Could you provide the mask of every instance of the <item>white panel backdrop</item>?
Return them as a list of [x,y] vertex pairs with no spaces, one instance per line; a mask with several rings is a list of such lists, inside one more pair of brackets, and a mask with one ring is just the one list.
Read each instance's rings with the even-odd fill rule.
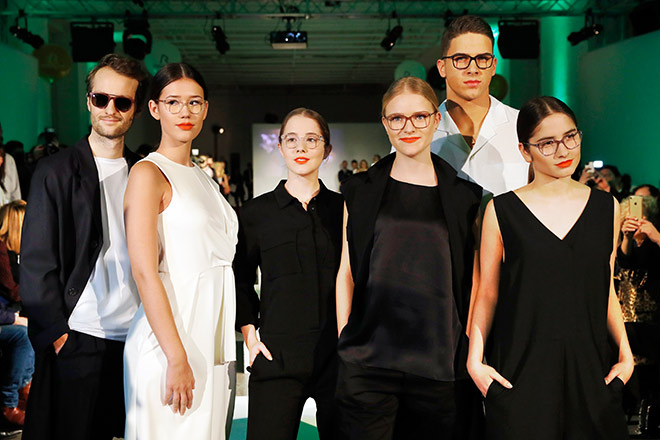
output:
[[[350,161],[354,159],[358,161],[365,159],[370,165],[374,155],[378,154],[382,157],[389,153],[391,145],[381,123],[344,123],[344,124],[330,124],[331,138],[333,150],[320,169],[320,178],[329,189],[338,191],[338,183],[337,176],[342,160],[348,160],[350,169]],[[287,171],[282,158],[277,148],[277,142],[280,126],[276,124],[252,124],[253,142],[254,197],[258,196],[275,188],[281,179],[286,179]]]

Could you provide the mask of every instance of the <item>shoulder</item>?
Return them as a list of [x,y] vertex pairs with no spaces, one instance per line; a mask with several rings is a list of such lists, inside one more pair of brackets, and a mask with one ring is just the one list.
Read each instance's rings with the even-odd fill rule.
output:
[[477,184],[458,177],[456,170],[447,162],[435,154],[431,154],[439,183],[447,185],[453,185],[460,196],[468,195],[472,199],[480,201],[483,191],[482,187]]
[[131,167],[129,174],[129,187],[138,188],[142,191],[149,189],[163,187],[169,185],[167,178],[157,164],[149,160],[142,160]]
[[515,124],[519,111],[519,110],[505,104],[500,101],[491,95],[490,96],[491,104],[491,109],[495,110],[499,109],[508,115],[513,116],[513,121]]
[[239,212],[239,218],[244,220],[262,217],[267,217],[267,213],[272,211],[277,206],[274,194],[274,191],[270,191],[252,199],[244,203]]
[[62,150],[53,155],[48,156],[41,158],[38,162],[32,179],[36,182],[43,181],[54,181],[63,182],[71,179],[75,171],[79,171],[82,166],[82,155],[78,148],[78,144],[75,146]]

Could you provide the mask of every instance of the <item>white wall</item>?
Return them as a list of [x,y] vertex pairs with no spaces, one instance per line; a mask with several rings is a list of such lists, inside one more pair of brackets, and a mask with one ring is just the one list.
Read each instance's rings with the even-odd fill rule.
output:
[[[389,153],[391,145],[381,123],[347,123],[345,124],[330,124],[331,142],[333,146],[333,150],[321,167],[319,172],[320,178],[329,189],[338,191],[338,183],[337,176],[342,160],[348,160],[350,169],[350,162],[353,158],[357,160],[366,159],[370,164],[374,154],[378,154],[382,157]],[[252,150],[254,181],[254,196],[273,190],[281,180],[287,178],[287,171],[284,161],[277,148],[277,139],[280,128],[279,124],[253,124],[252,129]]]

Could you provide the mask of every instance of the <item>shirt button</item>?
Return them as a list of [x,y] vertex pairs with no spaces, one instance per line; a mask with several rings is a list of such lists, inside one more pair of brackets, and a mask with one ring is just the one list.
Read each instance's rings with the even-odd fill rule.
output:
[[72,287],[73,288],[69,288],[67,292],[69,296],[75,296],[77,294],[77,290],[76,289]]

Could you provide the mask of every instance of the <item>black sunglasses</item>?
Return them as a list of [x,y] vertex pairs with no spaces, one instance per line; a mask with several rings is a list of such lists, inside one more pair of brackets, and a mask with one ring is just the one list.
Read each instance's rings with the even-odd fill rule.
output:
[[126,97],[119,96],[106,94],[102,93],[91,93],[91,92],[87,94],[91,101],[92,105],[100,109],[106,108],[110,101],[114,99],[114,104],[115,108],[121,112],[128,112],[132,108],[134,101],[133,99]]

